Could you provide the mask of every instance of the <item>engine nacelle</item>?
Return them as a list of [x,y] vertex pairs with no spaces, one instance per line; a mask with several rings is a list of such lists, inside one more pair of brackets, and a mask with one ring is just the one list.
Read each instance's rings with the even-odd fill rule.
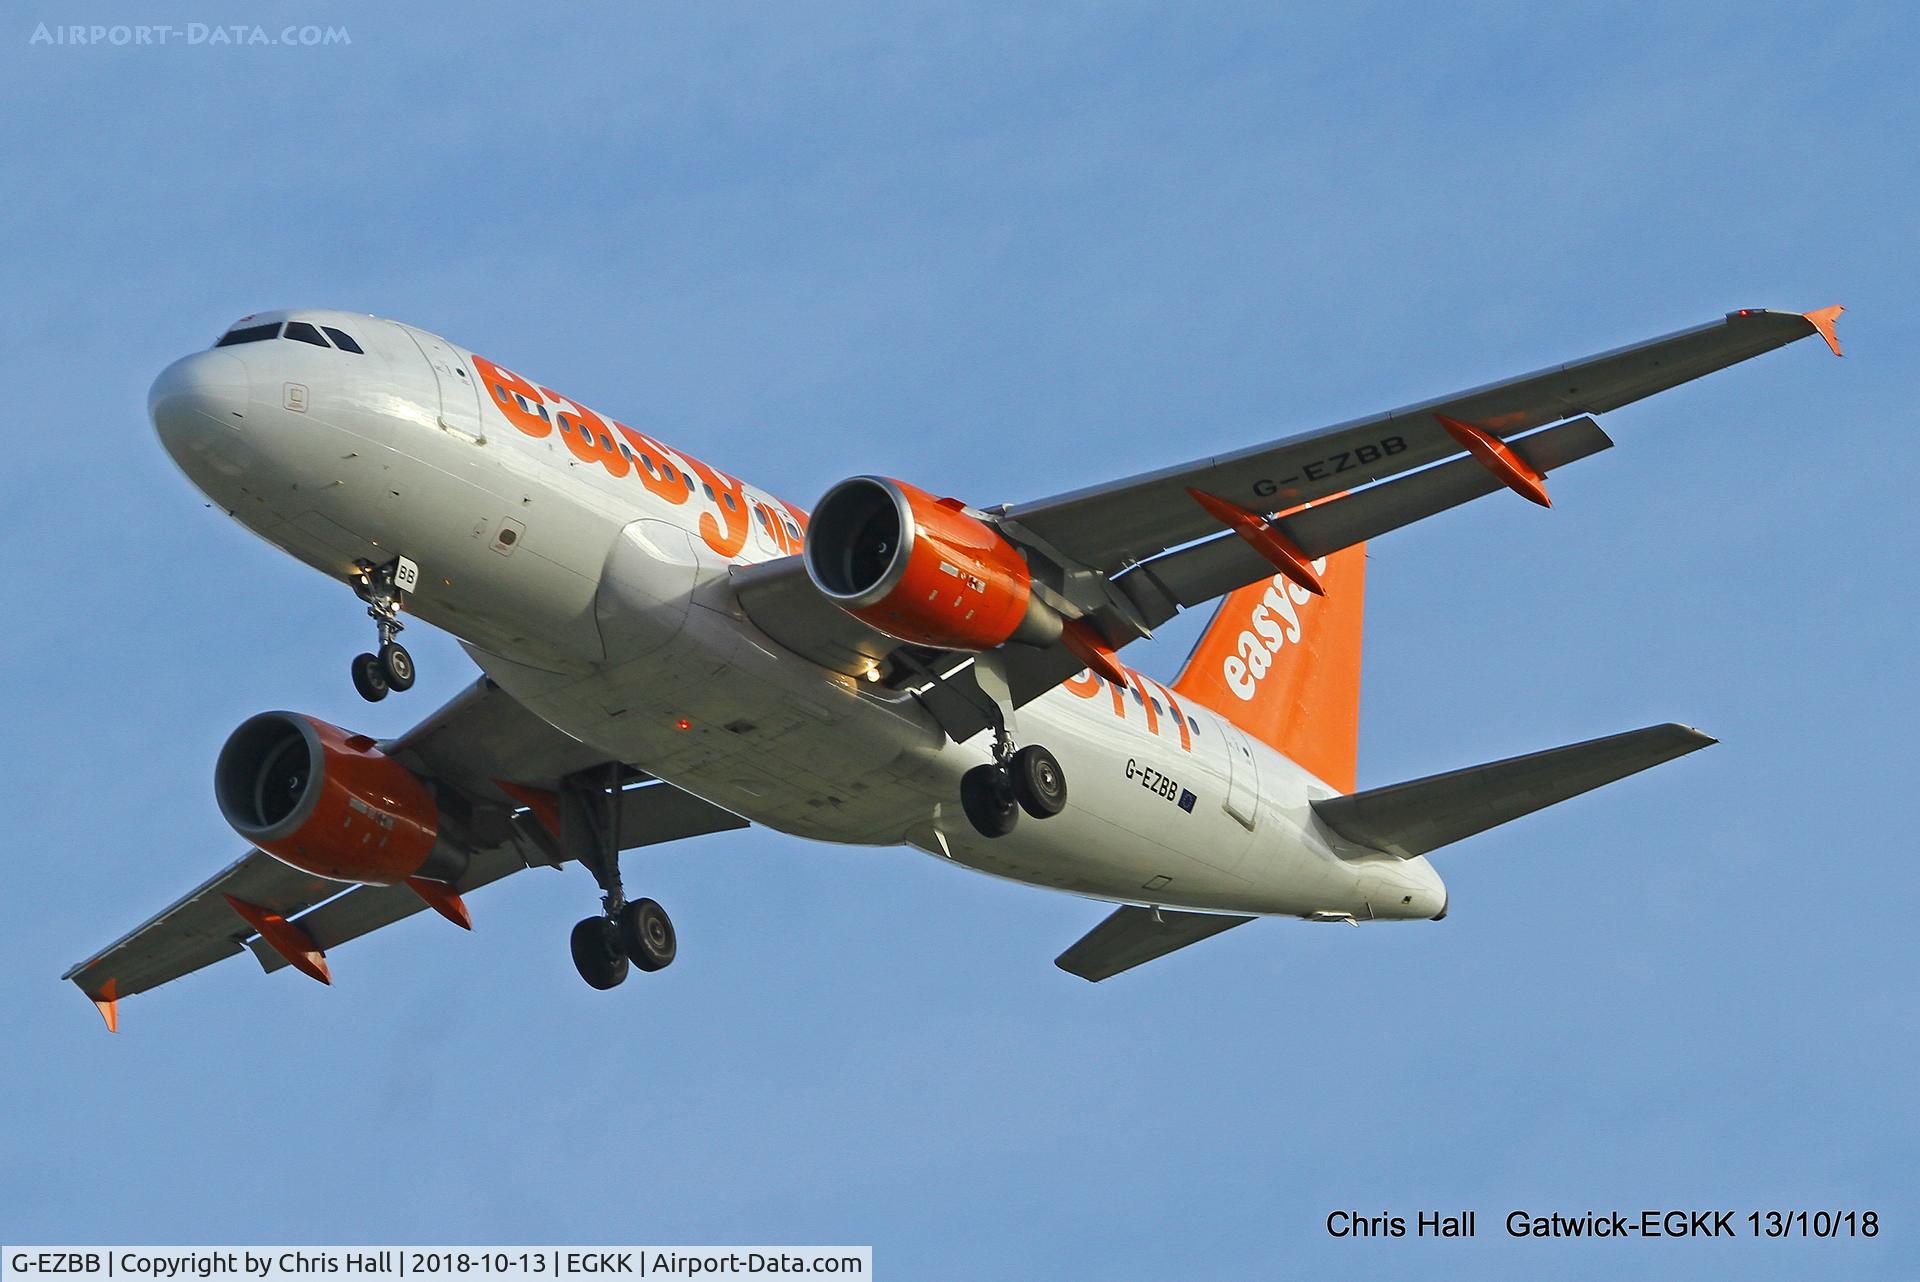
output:
[[1061,636],[1062,618],[1033,594],[1030,572],[1024,556],[993,527],[966,512],[958,499],[938,499],[916,487],[888,478],[860,476],[839,483],[824,496],[811,515],[803,552],[813,584],[844,610],[888,635],[911,643],[951,649],[988,650],[1010,640],[1045,646]]
[[375,741],[307,716],[269,711],[248,719],[230,735],[215,765],[215,791],[223,815],[240,836],[285,863],[323,878],[380,885],[400,883],[421,870],[436,846],[440,823],[438,808],[427,788],[411,771],[375,748]]

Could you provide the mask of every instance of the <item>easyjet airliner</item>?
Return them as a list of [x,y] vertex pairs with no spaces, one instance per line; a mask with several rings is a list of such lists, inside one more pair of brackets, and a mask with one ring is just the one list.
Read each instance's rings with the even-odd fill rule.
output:
[[[117,1028],[118,1001],[241,951],[328,982],[330,949],[426,909],[470,928],[469,892],[527,868],[581,863],[598,883],[601,909],[572,928],[571,956],[583,980],[602,990],[674,961],[676,932],[661,905],[624,889],[621,852],[754,824],[832,842],[911,846],[954,864],[1118,905],[1056,963],[1096,982],[1264,915],[1343,923],[1444,918],[1449,897],[1428,852],[1714,742],[1685,725],[1659,725],[1367,791],[1354,791],[1366,540],[1476,498],[1506,491],[1547,506],[1546,475],[1613,444],[1592,417],[1813,334],[1837,349],[1834,307],[1805,314],[1760,309],[1451,396],[1107,483],[989,508],[889,477],[859,475],[833,486],[810,512],[509,368],[414,327],[362,315],[306,309],[250,316],[159,374],[148,407],[163,445],[197,487],[247,528],[358,594],[378,642],[349,664],[354,688],[376,701],[415,682],[402,625],[420,619],[456,635],[485,675],[401,737],[380,741],[307,715],[268,710],[233,731],[212,770],[220,812],[251,849],[189,894],[67,973]],[[1186,609],[1219,602],[1181,674],[1166,682],[1126,666],[1119,652]]]

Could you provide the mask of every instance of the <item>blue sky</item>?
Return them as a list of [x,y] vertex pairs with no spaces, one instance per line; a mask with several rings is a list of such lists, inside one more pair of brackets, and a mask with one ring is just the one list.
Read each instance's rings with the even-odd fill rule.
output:
[[[895,6],[636,5],[536,18],[523,6],[271,5],[180,13],[177,21],[343,24],[352,43],[323,49],[38,47],[33,25],[156,20],[133,6],[54,5],[13,13],[0,40],[11,468],[4,776],[13,783],[0,984],[14,1045],[0,1063],[0,1237],[10,1241],[872,1242],[884,1278],[1402,1276],[1891,1277],[1915,1252],[1913,721],[1915,203],[1912,17],[1899,6]],[[399,317],[447,335],[806,504],[842,475],[881,470],[981,503],[1028,498],[1468,386],[1754,307],[1837,303],[1846,361],[1808,342],[1607,417],[1620,448],[1555,477],[1553,512],[1491,499],[1374,544],[1361,747],[1363,787],[1672,718],[1721,737],[1712,750],[1441,853],[1454,907],[1447,922],[1348,930],[1262,922],[1096,988],[1049,965],[1102,907],[955,871],[911,852],[837,849],[752,830],[629,859],[629,880],[673,910],[683,954],[671,972],[596,995],[571,973],[565,932],[594,902],[585,873],[531,874],[474,896],[471,937],[427,916],[335,953],[332,990],[238,960],[127,1004],[113,1039],[59,972],[238,853],[209,793],[214,752],[245,715],[290,706],[381,735],[402,730],[472,675],[450,639],[408,632],[425,674],[412,696],[366,708],[345,681],[368,624],[351,596],[210,512],[161,451],[143,414],[152,375],[250,310],[323,304]],[[1504,1240],[1505,1212],[1646,1207],[1878,1209],[1876,1242],[1545,1246]],[[1328,1211],[1477,1207],[1482,1236],[1464,1246],[1329,1241]],[[1198,629],[1188,618],[1130,658],[1170,674]]]

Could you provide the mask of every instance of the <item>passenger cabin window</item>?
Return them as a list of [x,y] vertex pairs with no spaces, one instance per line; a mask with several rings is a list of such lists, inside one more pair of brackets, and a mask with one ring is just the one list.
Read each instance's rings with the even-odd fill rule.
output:
[[322,326],[324,332],[340,350],[356,354],[364,354],[363,350],[353,338],[343,331],[333,327]]
[[215,347],[223,347],[272,339],[278,336],[281,326],[278,322],[235,328],[223,335],[216,343]]
[[284,333],[285,338],[306,343],[325,348],[330,346],[313,325],[303,321],[288,322]]

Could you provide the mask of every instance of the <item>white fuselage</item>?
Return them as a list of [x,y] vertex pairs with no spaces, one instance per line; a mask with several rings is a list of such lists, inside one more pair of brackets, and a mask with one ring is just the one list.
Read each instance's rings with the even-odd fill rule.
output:
[[[910,845],[985,872],[1107,900],[1209,910],[1326,917],[1430,919],[1445,908],[1445,889],[1429,864],[1347,846],[1317,821],[1307,803],[1336,791],[1218,716],[1143,678],[1127,695],[1086,677],[1020,708],[1009,721],[1016,742],[1045,744],[1061,762],[1070,792],[1066,812],[992,840],[977,833],[958,805],[960,775],[990,758],[988,734],[956,746],[912,696],[833,673],[782,648],[754,627],[732,598],[729,567],[794,554],[805,515],[775,497],[546,390],[520,411],[557,425],[542,437],[518,425],[480,385],[486,363],[432,335],[392,322],[340,312],[263,313],[255,323],[297,319],[345,330],[365,349],[360,355],[280,338],[199,352],[172,365],[154,385],[151,409],[165,446],[199,488],[260,536],[331,577],[348,580],[357,561],[385,562],[402,553],[421,568],[406,611],[456,635],[487,674],[537,714],[596,748],[762,825],[822,841]],[[671,463],[671,483],[641,467],[645,455]]]

